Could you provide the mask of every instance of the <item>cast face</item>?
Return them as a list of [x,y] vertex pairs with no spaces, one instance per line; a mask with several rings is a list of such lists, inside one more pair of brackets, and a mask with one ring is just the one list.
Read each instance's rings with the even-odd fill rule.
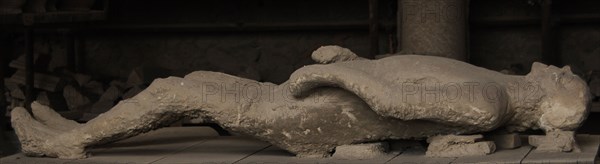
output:
[[576,75],[572,73],[568,66],[561,68],[551,66],[546,69],[546,75],[542,77],[540,82],[542,89],[546,92],[546,96],[540,106],[543,112],[539,123],[542,128],[549,130],[564,130],[571,131],[576,130],[588,115],[589,106],[591,95],[585,81]]

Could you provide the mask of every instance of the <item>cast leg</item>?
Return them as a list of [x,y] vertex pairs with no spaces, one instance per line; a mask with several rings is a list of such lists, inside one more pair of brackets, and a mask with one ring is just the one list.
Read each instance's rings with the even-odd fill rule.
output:
[[[12,113],[12,123],[22,144],[23,151],[28,155],[55,157],[69,159],[86,158],[85,148],[90,146],[109,142],[130,137],[165,126],[186,116],[213,116],[207,109],[232,109],[241,105],[234,103],[221,103],[211,99],[202,99],[202,85],[197,85],[198,81],[171,77],[164,79],[157,79],[145,90],[131,99],[121,101],[109,111],[82,125],[75,124],[63,118],[55,119],[59,115],[50,110],[37,109],[35,113],[46,113],[36,116],[37,120],[30,116],[24,108],[16,108]],[[221,77],[222,83],[230,83],[235,82],[225,77]],[[58,128],[65,125],[69,128]],[[223,74],[216,74],[217,77]]]

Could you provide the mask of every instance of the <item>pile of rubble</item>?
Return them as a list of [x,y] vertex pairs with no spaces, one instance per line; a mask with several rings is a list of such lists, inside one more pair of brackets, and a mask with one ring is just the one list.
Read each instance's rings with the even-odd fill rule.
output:
[[[43,62],[48,60],[36,57],[35,56],[35,63],[34,86],[36,95],[33,99],[44,105],[50,106],[66,118],[85,122],[108,110],[114,106],[118,101],[129,98],[134,96],[145,88],[147,83],[144,78],[143,71],[139,69],[132,70],[127,80],[101,80],[89,75],[78,73],[74,73],[65,69],[51,72],[46,69]],[[25,59],[22,55],[21,57],[10,62],[9,67],[16,69],[16,72],[9,77],[4,79],[6,90],[6,94],[9,110],[19,106],[24,106],[26,96],[25,89],[26,74],[25,71]]]

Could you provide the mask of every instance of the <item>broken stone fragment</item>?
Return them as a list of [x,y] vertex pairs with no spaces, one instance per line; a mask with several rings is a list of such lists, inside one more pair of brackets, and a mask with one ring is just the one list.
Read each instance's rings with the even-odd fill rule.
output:
[[93,93],[97,95],[102,95],[104,92],[103,84],[97,81],[91,81],[84,85],[84,88],[91,93]]
[[574,131],[551,131],[544,135],[530,135],[528,139],[530,145],[536,147],[535,151],[546,152],[569,152],[573,151],[577,152],[579,149],[574,138]]
[[101,96],[99,101],[114,101],[118,99],[121,95],[121,90],[118,88],[114,86],[110,86]]
[[330,45],[332,46],[323,46],[314,51],[311,56],[313,60],[317,62],[322,64],[326,64],[345,61],[350,61],[360,59],[360,57],[350,50],[349,49],[338,46]]
[[[34,87],[40,89],[52,92],[56,92],[62,88],[64,81],[60,78],[53,75],[42,73],[36,73],[38,72],[34,73]],[[26,74],[25,70],[17,70],[10,78],[11,83],[16,83],[21,85],[25,85],[26,83]]]
[[437,136],[434,136],[427,139],[427,142],[430,143],[436,142],[453,143],[474,143],[483,139],[483,135],[441,135]]
[[453,157],[474,156],[478,156],[490,154],[494,152],[496,148],[494,142],[490,141],[479,141],[484,137],[481,135],[457,136],[458,135],[445,135],[443,136],[437,136],[429,138],[428,141],[430,143],[427,149],[426,156],[429,157]]
[[103,113],[107,111],[114,106],[114,104],[121,96],[121,91],[115,86],[110,86],[102,95],[98,101],[93,104],[89,112],[97,114]]
[[23,90],[19,87],[18,87],[14,89],[11,89],[10,92],[10,96],[14,98],[22,99],[23,100],[25,99],[25,95]]
[[126,80],[126,85],[127,87],[131,87],[139,85],[143,85],[144,83],[144,77],[143,73],[139,71],[136,69],[134,69],[129,75],[127,81]]
[[114,86],[122,90],[126,89],[126,85],[128,85],[124,82],[119,80],[114,80],[109,83],[110,86]]
[[512,149],[520,147],[522,144],[521,140],[519,135],[515,133],[510,133],[512,134],[496,134],[487,136],[490,140],[494,141],[495,144],[497,148],[504,149]]
[[8,90],[12,90],[15,89],[20,88],[20,85],[19,84],[14,82],[9,79],[11,78],[4,78],[4,84],[7,89],[8,87]]
[[375,143],[365,143],[361,144],[345,145],[337,146],[333,155],[333,158],[350,160],[363,159],[370,159],[380,157],[386,155],[389,150],[389,146],[387,142],[377,142]]
[[91,103],[91,101],[84,95],[78,90],[74,87],[69,85],[63,89],[63,95],[68,106],[69,110],[75,110],[80,108]]
[[134,86],[131,88],[126,92],[122,95],[122,99],[128,99],[136,95],[142,91],[144,90],[139,86]]
[[92,78],[90,77],[92,76],[81,74],[75,73],[77,74],[73,74],[72,76],[79,85],[79,86],[83,86],[89,82],[90,82]]

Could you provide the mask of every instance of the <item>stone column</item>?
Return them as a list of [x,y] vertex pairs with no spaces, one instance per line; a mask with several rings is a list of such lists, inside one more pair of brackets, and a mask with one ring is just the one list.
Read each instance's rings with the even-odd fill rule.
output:
[[467,18],[468,0],[399,0],[399,20],[398,18],[399,35],[401,54],[413,54],[439,56],[451,58],[464,61],[468,61],[467,48]]

